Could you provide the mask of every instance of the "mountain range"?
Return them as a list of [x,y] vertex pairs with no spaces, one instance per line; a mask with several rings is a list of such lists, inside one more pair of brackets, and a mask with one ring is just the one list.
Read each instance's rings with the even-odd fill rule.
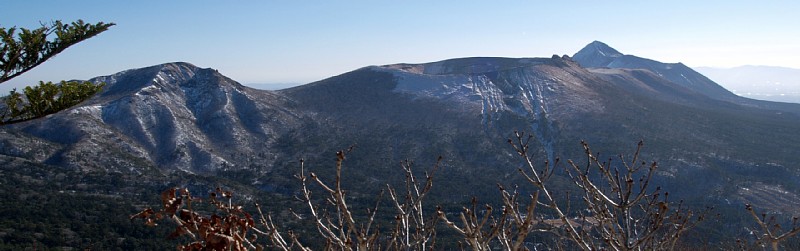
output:
[[748,65],[739,67],[727,68],[695,67],[694,69],[718,83],[725,86],[738,95],[750,98],[781,102],[800,103],[800,69],[770,66],[758,66]]
[[[506,58],[484,57],[451,59],[432,63],[369,66],[306,85],[273,91],[250,89],[212,69],[176,62],[125,71],[89,80],[107,83],[102,93],[73,108],[39,119],[0,128],[0,160],[4,162],[3,185],[13,180],[27,184],[49,183],[61,172],[79,176],[80,182],[59,184],[57,191],[73,191],[91,196],[155,196],[160,190],[146,191],[175,185],[209,189],[221,184],[251,189],[257,193],[291,196],[299,187],[292,175],[298,171],[298,159],[303,158],[308,168],[325,177],[333,174],[332,163],[334,152],[354,145],[356,150],[347,158],[346,186],[369,196],[387,183],[401,182],[404,176],[397,163],[409,158],[422,168],[432,165],[439,155],[445,160],[433,197],[444,201],[465,202],[473,195],[486,201],[496,197],[495,183],[525,184],[517,172],[520,163],[506,142],[515,130],[533,134],[537,161],[585,158],[580,142],[585,141],[608,158],[632,153],[638,140],[645,140],[644,158],[660,163],[656,181],[667,191],[695,206],[739,207],[749,202],[770,210],[797,214],[800,188],[800,155],[796,154],[800,137],[800,105],[741,98],[683,64],[669,64],[621,53],[597,40],[571,56],[554,56],[547,58]],[[28,175],[31,166],[56,174]]]

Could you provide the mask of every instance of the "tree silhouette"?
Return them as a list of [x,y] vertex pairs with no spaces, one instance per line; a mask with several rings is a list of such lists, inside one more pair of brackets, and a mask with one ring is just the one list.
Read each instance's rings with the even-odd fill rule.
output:
[[[0,26],[0,84],[24,73],[41,64],[71,46],[105,31],[116,24],[99,22],[95,24],[88,24],[81,20],[66,24],[56,20],[51,24],[42,24],[41,28],[33,29],[20,28],[18,33],[16,27],[6,28]],[[11,124],[45,116],[65,109],[84,101],[98,92],[104,84],[95,84],[88,82],[63,81],[59,84],[41,81],[38,86],[26,87],[21,95],[14,88],[5,99],[5,106],[0,113],[0,124]],[[47,38],[56,36],[52,39]]]
[[[5,82],[26,72],[48,60],[69,47],[103,32],[115,24],[99,22],[96,24],[88,24],[81,20],[79,20],[66,25],[60,21],[55,21],[51,24],[42,24],[40,28],[34,29],[19,28],[19,33],[17,33],[17,27],[5,28],[0,26],[0,83]],[[47,38],[55,36],[52,40]]]

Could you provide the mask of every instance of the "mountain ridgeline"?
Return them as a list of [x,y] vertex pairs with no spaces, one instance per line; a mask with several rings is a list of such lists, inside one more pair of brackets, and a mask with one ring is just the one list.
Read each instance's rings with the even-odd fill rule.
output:
[[[41,165],[61,170],[122,176],[119,187],[136,186],[138,180],[175,175],[191,175],[204,178],[211,188],[218,178],[269,193],[291,195],[298,187],[292,175],[298,171],[298,159],[304,158],[308,169],[325,176],[332,173],[332,161],[335,151],[355,145],[356,149],[346,163],[345,186],[361,188],[353,194],[372,195],[388,183],[402,182],[404,176],[397,163],[405,159],[415,160],[421,168],[429,166],[440,154],[445,161],[432,196],[445,201],[464,202],[474,195],[485,201],[496,195],[495,183],[524,184],[516,169],[521,165],[506,141],[515,130],[534,134],[537,161],[574,158],[583,161],[582,139],[609,159],[634,150],[637,140],[645,140],[644,159],[658,161],[660,169],[655,181],[675,196],[699,206],[706,205],[738,208],[744,203],[758,204],[776,211],[797,213],[800,188],[800,155],[796,154],[800,135],[800,105],[753,100],[739,97],[682,64],[668,64],[624,54],[596,40],[574,55],[545,58],[462,58],[422,64],[398,64],[366,67],[306,85],[275,91],[257,90],[245,87],[212,69],[199,68],[187,63],[169,63],[91,79],[107,85],[99,95],[73,108],[39,119],[0,128],[0,154],[10,170],[22,165]],[[186,186],[186,180],[164,182]]]
[[800,103],[800,69],[770,66],[756,66],[749,65],[731,68],[696,67],[694,69],[718,83],[719,83],[739,95],[756,99],[760,99],[781,102],[796,103]]

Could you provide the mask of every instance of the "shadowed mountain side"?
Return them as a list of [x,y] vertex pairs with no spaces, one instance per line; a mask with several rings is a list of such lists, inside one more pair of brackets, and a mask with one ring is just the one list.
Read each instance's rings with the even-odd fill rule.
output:
[[[578,142],[585,139],[597,149],[624,151],[637,139],[646,139],[648,156],[664,164],[659,180],[678,194],[696,198],[698,190],[721,198],[736,193],[737,185],[724,182],[731,179],[743,181],[757,173],[761,178],[777,181],[784,175],[793,175],[791,163],[798,160],[791,152],[790,142],[798,139],[791,131],[800,129],[798,116],[773,112],[710,98],[694,90],[667,80],[648,70],[616,69],[584,69],[567,58],[533,59],[467,58],[424,64],[401,64],[365,68],[326,80],[280,92],[288,96],[317,117],[305,121],[320,121],[299,130],[285,141],[293,146],[313,146],[304,152],[333,152],[337,148],[329,146],[354,144],[371,149],[402,149],[401,154],[387,154],[369,161],[379,170],[360,170],[377,174],[392,169],[392,165],[380,164],[410,156],[414,159],[426,159],[426,155],[443,154],[461,174],[490,170],[503,177],[514,174],[513,163],[513,159],[503,158],[509,149],[502,143],[512,130],[524,130],[534,134],[539,145],[538,154],[542,160],[581,155]],[[492,184],[488,180],[469,178],[476,184]],[[798,186],[793,181],[782,180],[785,188]],[[765,169],[758,168],[766,163],[776,164]],[[306,143],[308,138],[315,138],[317,143]],[[473,143],[466,145],[460,143],[466,139]],[[474,158],[474,153],[482,153],[480,158]],[[474,164],[483,163],[499,169]],[[316,132],[324,135],[312,137]],[[707,183],[695,181],[703,178]]]

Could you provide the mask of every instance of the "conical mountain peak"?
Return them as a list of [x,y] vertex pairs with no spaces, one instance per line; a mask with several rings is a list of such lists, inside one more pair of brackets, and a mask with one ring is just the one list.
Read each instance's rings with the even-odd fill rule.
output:
[[672,82],[712,98],[722,100],[730,100],[738,98],[732,93],[688,67],[680,63],[664,63],[650,59],[638,57],[633,55],[625,55],[607,45],[607,44],[597,41],[593,41],[578,52],[573,56],[573,60],[579,63],[582,67],[589,68],[637,69],[642,69],[647,70]]
[[598,41],[593,41],[584,48],[585,51],[586,49],[595,51],[595,52],[608,57],[618,57],[623,55],[622,53],[602,42]]
[[587,45],[579,51],[573,55],[573,60],[577,61],[584,67],[605,67],[616,58],[623,56],[623,54],[613,48],[602,42],[598,41],[593,41]]

